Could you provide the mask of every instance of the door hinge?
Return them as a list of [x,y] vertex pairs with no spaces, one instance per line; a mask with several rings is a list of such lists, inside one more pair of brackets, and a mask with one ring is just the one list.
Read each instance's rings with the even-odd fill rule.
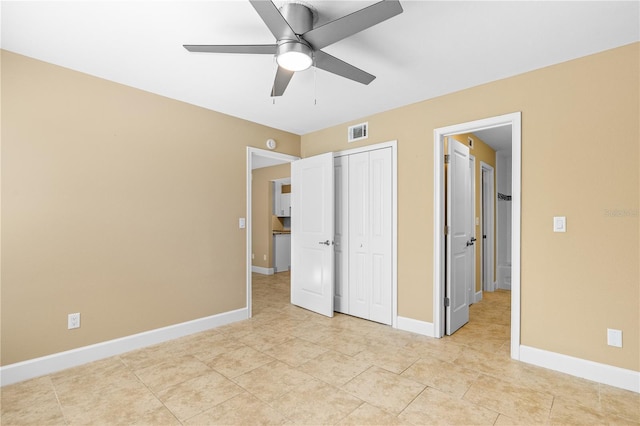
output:
[[445,164],[449,164],[450,162],[450,156],[449,154],[445,154],[444,158],[444,162]]
[[444,300],[444,305],[445,307],[449,307],[450,305],[450,299],[447,297],[445,297]]
[[448,226],[444,226],[444,235],[449,235],[450,229],[450,227]]

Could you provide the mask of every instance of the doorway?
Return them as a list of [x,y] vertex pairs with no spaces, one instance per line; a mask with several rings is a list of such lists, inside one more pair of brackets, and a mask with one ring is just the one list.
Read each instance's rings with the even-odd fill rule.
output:
[[434,287],[433,307],[434,337],[443,337],[445,329],[445,283],[446,279],[445,266],[445,221],[444,142],[446,137],[464,133],[475,133],[485,130],[510,126],[511,132],[511,163],[512,167],[511,180],[511,255],[511,357],[519,360],[520,334],[520,222],[521,212],[520,198],[521,190],[521,114],[519,112],[441,128],[434,130]]
[[245,222],[246,230],[246,303],[249,319],[252,315],[252,283],[253,261],[252,257],[253,251],[252,243],[253,237],[252,204],[253,195],[252,171],[257,168],[273,166],[281,164],[290,163],[301,158],[294,156],[260,149],[251,147],[247,147],[246,184],[246,218]]
[[[246,180],[247,184],[246,241],[246,290],[248,317],[252,316],[251,294],[252,290],[252,220],[251,216],[252,206],[252,183],[251,172],[257,162],[273,162],[272,165],[295,162],[301,158],[289,155],[277,153],[256,148],[247,147],[247,169]],[[393,161],[391,161],[392,191],[391,199],[392,215],[391,220],[392,224],[391,253],[391,326],[397,328],[397,209],[397,141],[382,143],[339,152],[331,153],[332,156],[340,156],[349,155],[389,148],[391,149]],[[332,292],[331,302],[333,302],[333,290]]]

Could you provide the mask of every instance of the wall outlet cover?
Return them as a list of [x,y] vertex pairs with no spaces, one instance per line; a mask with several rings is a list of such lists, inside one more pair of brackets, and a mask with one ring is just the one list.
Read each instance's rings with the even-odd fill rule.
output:
[[79,328],[80,326],[80,313],[73,313],[68,315],[68,329],[72,329]]
[[622,348],[622,332],[621,330],[611,329],[607,329],[607,343],[609,346],[618,347]]

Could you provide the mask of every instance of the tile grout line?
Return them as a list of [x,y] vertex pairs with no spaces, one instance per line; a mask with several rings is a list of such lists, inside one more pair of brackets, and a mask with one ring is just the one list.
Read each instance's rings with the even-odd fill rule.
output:
[[57,401],[58,407],[63,417],[63,419],[66,425],[70,425],[70,423],[67,419],[67,415],[66,417],[65,411],[59,397],[57,388],[56,387],[50,374],[46,376],[48,379],[50,383]]

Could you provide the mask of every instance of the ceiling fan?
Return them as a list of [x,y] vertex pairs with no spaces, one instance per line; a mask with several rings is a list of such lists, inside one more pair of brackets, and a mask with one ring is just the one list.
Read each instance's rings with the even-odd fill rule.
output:
[[398,0],[384,0],[315,28],[313,24],[317,19],[317,13],[313,7],[299,2],[285,3],[280,9],[270,0],[249,0],[251,4],[277,40],[276,44],[260,45],[183,45],[189,52],[260,54],[270,54],[275,55],[278,67],[270,96],[281,96],[284,92],[295,72],[304,70],[312,66],[366,85],[376,78],[368,73],[320,50],[325,47],[400,14],[403,10]]

